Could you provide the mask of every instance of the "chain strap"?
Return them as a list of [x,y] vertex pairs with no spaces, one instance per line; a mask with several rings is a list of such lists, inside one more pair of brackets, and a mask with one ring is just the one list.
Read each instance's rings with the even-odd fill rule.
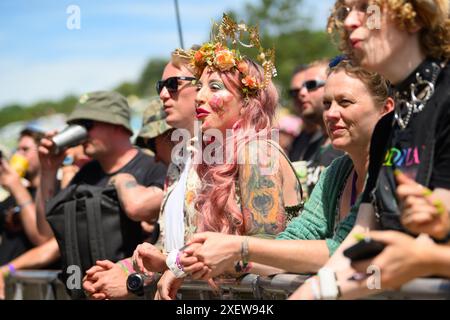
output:
[[[421,112],[424,108],[429,100],[434,95],[436,81],[443,67],[433,61],[431,65],[432,70],[426,69],[427,72],[431,72],[431,81],[424,79],[420,72],[416,72],[416,81],[410,84],[410,89],[408,93],[405,92],[401,93],[397,91],[395,95],[396,100],[395,115],[395,119],[401,129],[404,130],[408,125],[413,114]],[[402,110],[406,110],[406,114],[402,115]]]

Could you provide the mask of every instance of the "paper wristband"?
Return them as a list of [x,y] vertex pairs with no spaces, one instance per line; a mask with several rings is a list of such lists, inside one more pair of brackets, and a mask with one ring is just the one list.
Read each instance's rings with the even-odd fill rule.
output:
[[335,300],[337,299],[339,295],[339,291],[336,278],[335,273],[332,269],[326,267],[322,267],[318,272],[320,288],[322,299],[331,300]]
[[172,271],[176,278],[182,278],[186,276],[186,274],[182,268],[182,266],[179,261],[179,257],[180,251],[177,249],[171,251],[168,255],[166,259],[166,264],[168,268]]

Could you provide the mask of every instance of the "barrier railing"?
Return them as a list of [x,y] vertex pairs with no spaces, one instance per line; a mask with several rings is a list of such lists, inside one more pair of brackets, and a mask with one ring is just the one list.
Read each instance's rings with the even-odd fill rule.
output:
[[[307,279],[306,275],[286,274],[281,274],[270,277],[266,277],[249,274],[239,280],[231,279],[222,279],[216,280],[217,290],[213,289],[204,281],[198,281],[189,279],[185,280],[178,294],[179,299],[207,300],[209,299],[218,300],[244,299],[269,300],[285,299]],[[65,300],[70,299],[66,293],[64,285],[58,278],[58,271],[42,271],[31,270],[27,271],[20,271],[6,279],[6,298],[18,300]],[[370,298],[372,299],[450,299],[450,280],[435,278],[421,278],[407,283],[399,291],[390,291]],[[154,293],[156,283],[147,292]]]

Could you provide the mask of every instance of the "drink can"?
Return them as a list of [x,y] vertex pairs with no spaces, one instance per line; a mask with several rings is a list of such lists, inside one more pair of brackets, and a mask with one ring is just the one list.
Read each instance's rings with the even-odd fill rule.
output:
[[27,159],[23,156],[17,153],[15,153],[11,158],[9,162],[10,166],[18,173],[20,177],[24,177],[27,171],[28,167],[29,164]]

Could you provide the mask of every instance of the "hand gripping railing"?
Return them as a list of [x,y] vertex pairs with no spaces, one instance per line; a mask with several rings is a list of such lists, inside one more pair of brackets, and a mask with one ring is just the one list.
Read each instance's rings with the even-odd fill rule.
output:
[[[210,287],[207,282],[189,279],[186,278],[177,296],[182,299],[205,300],[212,299],[216,300],[241,299],[274,300],[285,299],[307,279],[307,275],[287,274],[281,274],[270,277],[266,277],[249,274],[241,279],[216,279],[217,291]],[[58,271],[46,271],[31,270],[27,271],[20,271],[6,279],[6,299],[26,300],[30,299],[43,300],[54,300],[69,299],[63,283],[58,278]],[[450,280],[435,278],[420,278],[407,283],[399,291],[389,291],[379,295],[371,297],[371,299],[450,299]],[[150,292],[155,291],[150,288]]]

